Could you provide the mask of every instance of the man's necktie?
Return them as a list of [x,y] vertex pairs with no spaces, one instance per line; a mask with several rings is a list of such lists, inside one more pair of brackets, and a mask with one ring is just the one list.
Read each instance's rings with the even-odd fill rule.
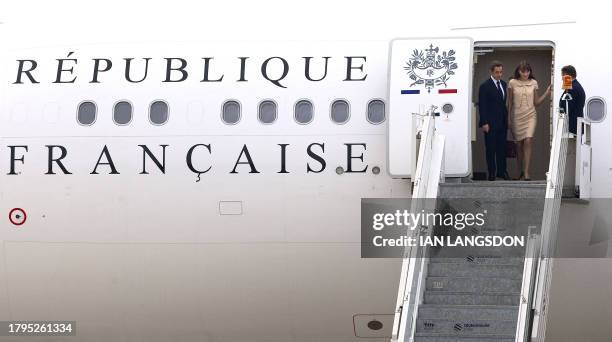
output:
[[501,85],[499,80],[497,80],[497,88],[500,95],[502,99],[504,98],[504,94],[502,90]]

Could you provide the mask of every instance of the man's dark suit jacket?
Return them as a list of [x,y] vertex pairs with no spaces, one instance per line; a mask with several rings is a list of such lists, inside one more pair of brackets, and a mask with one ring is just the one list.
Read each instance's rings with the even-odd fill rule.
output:
[[507,91],[507,86],[505,81],[501,80],[501,86],[504,92],[504,97],[500,95],[496,85],[490,77],[480,85],[479,92],[479,126],[482,126],[488,123],[490,132],[507,129],[508,114],[506,105]]
[[[577,132],[577,117],[583,117],[583,109],[585,104],[586,96],[584,89],[578,81],[575,78],[572,82],[572,89],[564,92],[569,92],[574,100],[569,101],[569,106],[568,128],[569,132],[576,134]],[[559,107],[565,109],[565,101],[560,99],[559,103]]]

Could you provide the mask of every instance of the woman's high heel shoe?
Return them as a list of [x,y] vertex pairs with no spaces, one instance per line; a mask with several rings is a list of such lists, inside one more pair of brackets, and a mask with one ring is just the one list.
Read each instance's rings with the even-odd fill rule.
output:
[[525,180],[524,176],[524,172],[521,172],[520,175],[516,180]]

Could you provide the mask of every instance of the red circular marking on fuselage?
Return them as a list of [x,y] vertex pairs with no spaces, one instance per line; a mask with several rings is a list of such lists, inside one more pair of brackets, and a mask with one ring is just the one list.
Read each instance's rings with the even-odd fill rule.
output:
[[[22,225],[26,222],[27,218],[27,215],[25,211],[21,208],[13,208],[9,213],[9,219],[12,224],[18,226]],[[15,213],[16,212],[21,212],[22,216],[23,214],[23,218],[21,221],[17,221],[13,219],[13,213]]]

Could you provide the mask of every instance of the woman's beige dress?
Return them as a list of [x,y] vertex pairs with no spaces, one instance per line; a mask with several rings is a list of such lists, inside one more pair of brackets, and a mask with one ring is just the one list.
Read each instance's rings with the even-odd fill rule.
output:
[[511,126],[515,141],[520,141],[524,139],[533,137],[536,128],[537,120],[537,116],[536,109],[534,105],[534,100],[535,92],[538,88],[538,84],[536,80],[532,79],[526,81],[511,79],[508,85],[508,89],[512,89],[513,95],[512,111],[511,115],[512,119]]

